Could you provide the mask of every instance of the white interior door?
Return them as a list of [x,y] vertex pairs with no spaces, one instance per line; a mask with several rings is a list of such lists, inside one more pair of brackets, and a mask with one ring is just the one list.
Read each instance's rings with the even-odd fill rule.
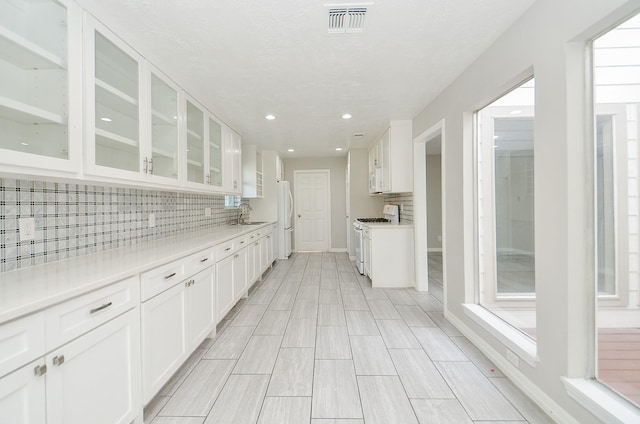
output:
[[330,191],[329,187],[330,175],[330,170],[311,170],[307,171],[295,170],[294,174],[295,196],[294,200],[295,210],[295,238],[297,251],[327,251],[330,247],[330,235],[331,231],[330,218]]

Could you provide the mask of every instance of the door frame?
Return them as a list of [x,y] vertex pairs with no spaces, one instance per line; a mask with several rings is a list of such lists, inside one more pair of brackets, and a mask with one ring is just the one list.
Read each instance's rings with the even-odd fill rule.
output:
[[[332,231],[331,214],[331,176],[330,169],[310,169],[308,170],[293,170],[293,190],[295,195],[297,191],[298,176],[302,174],[325,174],[327,177],[326,203],[328,206],[326,210],[327,230],[326,238],[327,242],[326,251],[330,251],[332,243],[331,236]],[[299,240],[299,232],[297,228],[298,208],[298,196],[294,196],[294,210],[295,224],[293,225],[295,236],[295,252],[300,251],[299,248],[300,245]]]
[[446,159],[445,124],[444,119],[438,122],[422,133],[414,138],[414,218],[415,262],[416,291],[429,291],[429,285],[428,271],[427,226],[426,159],[426,144],[440,135],[441,151],[441,185],[442,225],[443,297],[444,314],[447,312],[447,259],[446,236],[447,232],[446,225]]

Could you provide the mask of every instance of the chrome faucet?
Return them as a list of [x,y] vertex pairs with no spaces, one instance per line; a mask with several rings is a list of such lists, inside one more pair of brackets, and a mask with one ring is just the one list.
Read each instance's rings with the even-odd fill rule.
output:
[[244,212],[244,207],[246,206],[249,211],[253,210],[249,203],[245,202],[240,202],[237,207],[238,212],[239,212],[237,216],[237,225],[241,225],[241,219],[243,223],[245,221],[242,219]]

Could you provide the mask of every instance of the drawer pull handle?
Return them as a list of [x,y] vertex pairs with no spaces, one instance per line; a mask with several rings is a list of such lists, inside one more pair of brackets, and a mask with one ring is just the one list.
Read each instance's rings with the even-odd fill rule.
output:
[[44,375],[47,371],[47,367],[46,364],[44,365],[39,365],[34,368],[34,373],[36,376],[40,376]]
[[194,284],[195,284],[195,280],[191,279],[193,280],[190,280],[186,282],[185,283],[185,287],[189,287]]
[[165,279],[169,279],[175,276],[176,274],[176,272],[174,272],[168,275],[164,276]]
[[240,244],[244,244],[245,242],[246,241],[241,241]]
[[56,366],[61,366],[65,361],[64,355],[59,355],[61,356],[55,356],[53,359],[53,364]]
[[229,247],[224,250],[227,251],[231,250],[231,247]]
[[209,258],[204,258],[200,260],[200,263],[204,263],[204,262],[208,261]]
[[255,246],[259,245],[259,242],[257,242],[253,244],[257,245]]
[[108,302],[108,303],[102,305],[98,307],[94,308],[90,310],[90,314],[93,314],[109,307],[112,306],[112,302]]

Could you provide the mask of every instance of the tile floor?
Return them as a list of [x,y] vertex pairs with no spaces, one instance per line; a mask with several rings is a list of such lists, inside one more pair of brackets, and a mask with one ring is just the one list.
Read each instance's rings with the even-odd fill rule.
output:
[[373,289],[368,279],[359,275],[345,253],[294,254],[288,261],[279,261],[263,280],[255,285],[249,297],[236,306],[219,326],[217,336],[203,343],[145,410],[145,423],[158,424],[269,423],[286,424],[469,423],[548,423],[553,422],[521,392],[442,316],[442,303],[437,297],[409,289]]

